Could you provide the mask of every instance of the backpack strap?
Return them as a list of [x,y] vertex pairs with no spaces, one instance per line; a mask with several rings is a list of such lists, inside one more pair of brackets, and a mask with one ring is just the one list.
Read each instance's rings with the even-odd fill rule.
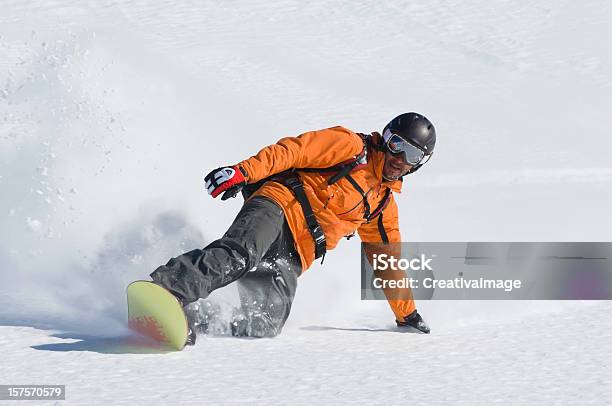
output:
[[271,180],[278,182],[289,188],[293,193],[299,203],[305,218],[307,226],[315,244],[315,259],[317,259],[325,256],[326,252],[326,239],[322,229],[316,218],[311,205],[305,193],[302,181],[298,174],[293,171],[287,171],[273,177]]
[[371,214],[367,220],[369,221],[379,215],[382,219],[382,212],[386,207],[389,203],[391,199],[391,189],[389,188],[388,187],[383,198],[381,202]]
[[357,191],[361,194],[363,203],[365,208],[365,210],[364,219],[369,220],[370,216],[370,207],[369,203],[367,199],[367,194],[360,186],[357,182],[351,175],[347,174],[346,178]]
[[383,218],[382,212],[378,219],[378,224],[377,222],[379,233],[380,233],[383,244],[388,244],[389,242],[388,236],[384,227]]

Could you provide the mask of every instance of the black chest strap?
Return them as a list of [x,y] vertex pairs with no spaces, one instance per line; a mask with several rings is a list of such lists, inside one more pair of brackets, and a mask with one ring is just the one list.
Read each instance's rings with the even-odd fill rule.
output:
[[346,175],[346,178],[356,190],[360,193],[362,197],[362,201],[364,205],[364,218],[366,222],[370,222],[374,218],[382,213],[382,212],[388,204],[390,200],[391,196],[391,189],[389,188],[386,189],[385,194],[383,198],[377,207],[371,212],[371,207],[368,201],[367,196],[369,192],[365,192],[354,178],[350,175]]
[[368,217],[368,222],[370,221],[377,216],[382,214],[382,212],[386,207],[389,203],[391,199],[391,189],[389,188],[388,187],[383,198],[379,205],[376,208],[371,214],[369,218]]
[[346,175],[346,178],[356,190],[360,193],[362,197],[362,201],[364,205],[365,212],[364,215],[364,219],[369,220],[370,216],[370,207],[369,203],[367,199],[367,194],[360,186],[354,178],[350,175]]

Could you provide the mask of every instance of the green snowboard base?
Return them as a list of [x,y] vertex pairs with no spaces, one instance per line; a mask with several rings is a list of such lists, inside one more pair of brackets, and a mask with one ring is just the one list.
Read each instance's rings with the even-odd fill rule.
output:
[[182,350],[187,340],[188,334],[188,323],[184,312],[178,299],[164,288],[150,281],[135,281],[128,285],[127,290],[128,312],[128,325],[130,329],[162,346],[177,350]]

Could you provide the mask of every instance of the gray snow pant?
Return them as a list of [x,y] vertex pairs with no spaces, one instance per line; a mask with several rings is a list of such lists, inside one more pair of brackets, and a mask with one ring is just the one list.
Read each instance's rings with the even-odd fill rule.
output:
[[273,201],[265,197],[255,197],[245,203],[232,224],[223,237],[211,243],[203,249],[195,249],[170,260],[167,264],[156,269],[151,275],[152,279],[172,292],[186,304],[208,296],[213,291],[237,280],[241,303],[241,312],[232,322],[232,333],[237,336],[271,337],[279,334],[289,314],[297,285],[297,278],[302,271],[300,258],[294,247],[294,241],[282,209]]

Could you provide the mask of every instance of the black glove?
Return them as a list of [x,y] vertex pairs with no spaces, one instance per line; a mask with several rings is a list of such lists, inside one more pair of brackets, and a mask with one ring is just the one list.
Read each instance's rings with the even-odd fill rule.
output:
[[396,320],[398,327],[411,327],[416,329],[426,334],[430,334],[430,329],[426,322],[422,318],[415,309],[411,314],[405,317],[403,321]]
[[215,169],[205,176],[205,185],[209,194],[214,198],[223,192],[222,200],[226,200],[231,197],[235,197],[246,184],[245,174],[240,166],[235,166],[231,167],[223,167]]

